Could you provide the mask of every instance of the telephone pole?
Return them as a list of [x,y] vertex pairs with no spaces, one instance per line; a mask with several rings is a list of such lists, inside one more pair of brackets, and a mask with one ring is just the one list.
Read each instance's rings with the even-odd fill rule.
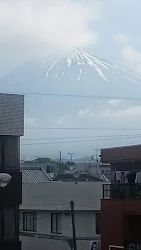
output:
[[74,205],[74,201],[71,201],[70,206],[71,204],[71,211],[72,223],[73,237],[73,250],[77,250],[76,236],[75,221]]
[[69,153],[67,154],[71,156],[71,164],[72,162],[72,158],[75,153]]
[[61,165],[62,161],[62,153],[60,149],[60,159],[59,160]]

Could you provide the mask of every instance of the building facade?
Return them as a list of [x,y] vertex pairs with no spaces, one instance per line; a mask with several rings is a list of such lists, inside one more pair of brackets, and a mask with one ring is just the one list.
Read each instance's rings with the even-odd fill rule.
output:
[[53,250],[72,249],[72,221],[70,207],[70,202],[74,201],[77,246],[78,250],[80,249],[91,250],[92,243],[96,243],[98,250],[100,242],[100,200],[102,196],[102,182],[80,182],[76,184],[75,182],[63,182],[55,181],[57,182],[47,181],[49,182],[31,183],[23,183],[23,202],[20,208],[20,232],[23,248],[23,250],[35,249],[48,250],[55,249]]
[[19,164],[20,164],[20,138],[24,133],[24,97],[20,95],[16,95],[0,94],[0,173],[5,173],[9,174],[12,178],[8,185],[5,187],[0,187],[0,249],[5,250],[21,250],[21,243],[19,240],[19,206],[22,202],[22,181]]
[[101,157],[103,162],[107,163],[111,163],[112,178],[111,183],[103,186],[103,198],[101,202],[101,246],[103,250],[107,250],[113,248],[120,249],[120,248],[140,250],[141,248],[141,230],[140,232],[141,224],[141,183],[136,181],[137,174],[141,172],[141,144],[136,146],[125,147],[106,149],[101,150]]

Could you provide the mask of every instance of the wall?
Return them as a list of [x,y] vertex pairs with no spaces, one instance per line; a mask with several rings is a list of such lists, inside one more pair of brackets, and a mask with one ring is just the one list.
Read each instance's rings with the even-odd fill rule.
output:
[[[54,241],[50,239],[45,240],[41,239],[36,240],[38,239],[27,237],[23,237],[22,235],[23,245],[23,250],[27,250],[29,249],[27,246],[29,241],[29,245],[32,245],[33,249],[37,250],[34,247],[34,245],[36,241],[43,246],[41,247],[43,248],[37,248],[43,250],[44,250],[44,245],[48,244],[51,246],[56,240],[56,236],[59,237],[65,236],[70,238],[72,237],[72,233],[71,216],[69,216],[62,214],[62,234],[60,235],[51,234],[51,212],[41,211],[40,210],[37,214],[38,220],[37,229],[37,233],[46,234],[48,238],[48,236],[54,236]],[[77,238],[79,238],[78,243],[79,249],[82,249],[89,250],[90,241],[94,240],[98,240],[100,239],[100,235],[96,235],[95,226],[95,212],[93,211],[76,211],[75,214],[76,226],[76,230]],[[60,249],[58,246],[57,250],[61,250],[64,249],[63,246],[60,242],[64,242],[60,237],[59,243]],[[20,213],[20,231],[22,231],[22,210]]]
[[[95,225],[96,221],[95,216],[96,218],[96,214],[94,211],[76,211],[75,213],[76,229],[77,233],[77,237],[82,237],[99,238],[99,235],[96,235]],[[47,234],[51,235],[51,212],[49,211],[38,211],[37,214],[37,231],[38,233]],[[72,237],[72,233],[71,216],[66,215],[62,214],[62,232],[61,236],[63,236]],[[20,211],[20,231],[24,231],[22,229],[23,218],[22,213],[24,212]]]
[[[69,245],[66,241],[63,240],[47,239],[36,238],[28,237],[21,236],[20,239],[22,242],[22,250],[71,250],[70,246]],[[88,240],[78,240],[77,243],[77,250],[91,250],[90,245],[90,241]]]
[[109,245],[114,245],[123,246],[124,242],[123,241],[123,215],[128,214],[141,214],[141,201],[139,200],[102,200],[101,203],[101,246],[102,250],[107,250],[109,249]]

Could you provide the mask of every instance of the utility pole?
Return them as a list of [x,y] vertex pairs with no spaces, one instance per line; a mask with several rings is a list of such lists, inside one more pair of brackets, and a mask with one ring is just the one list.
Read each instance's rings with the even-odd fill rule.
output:
[[62,162],[62,153],[60,149],[60,165]]
[[73,237],[73,250],[77,250],[76,236],[75,221],[74,205],[74,201],[71,201],[70,206],[71,204],[71,211],[72,223]]
[[72,158],[75,153],[69,153],[67,154],[71,156],[71,164],[72,162]]

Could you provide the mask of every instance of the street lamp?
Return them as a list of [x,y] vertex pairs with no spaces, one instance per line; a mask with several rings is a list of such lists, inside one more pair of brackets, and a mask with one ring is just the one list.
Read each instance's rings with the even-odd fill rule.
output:
[[12,178],[9,174],[5,173],[0,173],[0,187],[2,187],[2,188],[7,186],[9,182],[10,182]]

